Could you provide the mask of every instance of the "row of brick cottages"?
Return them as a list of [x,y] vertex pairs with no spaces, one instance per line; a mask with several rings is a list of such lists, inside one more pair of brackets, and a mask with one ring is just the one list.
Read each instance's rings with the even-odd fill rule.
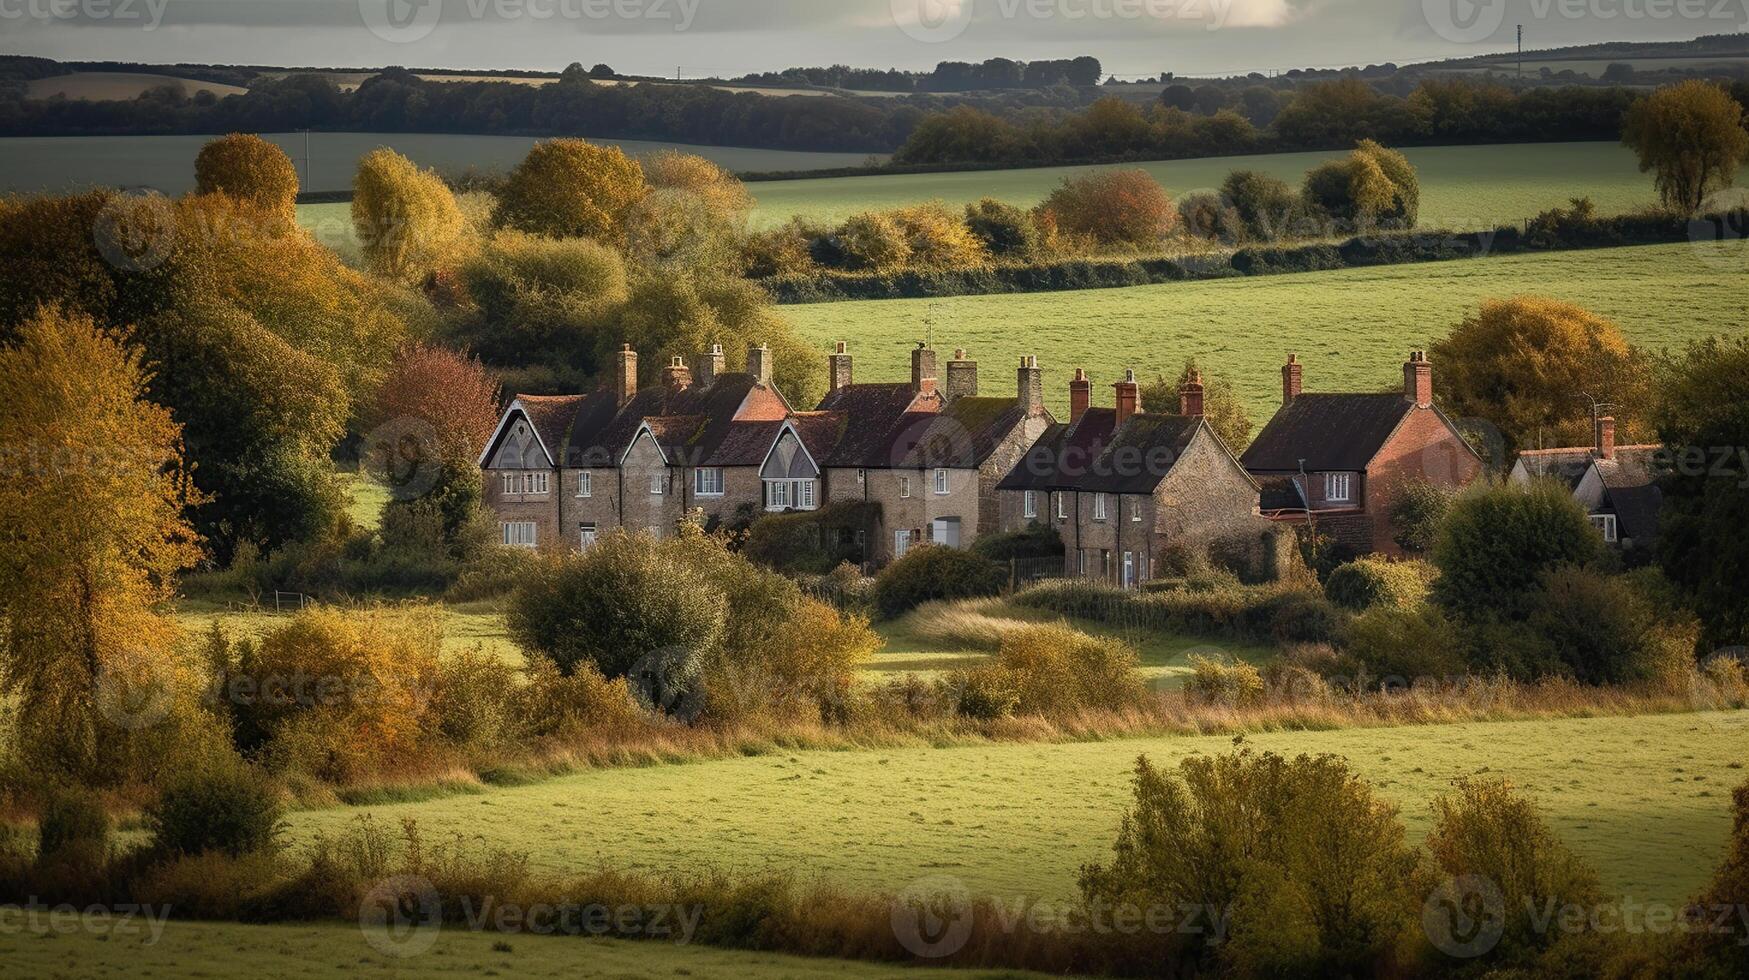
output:
[[[884,563],[922,541],[962,547],[984,534],[1045,522],[1058,528],[1066,545],[1065,572],[1133,584],[1150,578],[1163,549],[1306,520],[1358,551],[1395,552],[1389,510],[1394,490],[1409,478],[1460,487],[1481,473],[1482,461],[1433,402],[1432,364],[1418,351],[1405,364],[1403,390],[1380,393],[1303,392],[1301,363],[1291,354],[1282,369],[1282,406],[1241,456],[1233,454],[1202,417],[1203,386],[1195,378],[1182,387],[1178,414],[1142,413],[1133,372],[1113,385],[1113,407],[1091,406],[1092,382],[1078,369],[1069,384],[1070,418],[1059,423],[1045,407],[1041,370],[1030,356],[1019,363],[1012,395],[981,395],[977,363],[957,350],[938,379],[936,352],[923,344],[912,351],[909,381],[854,382],[851,357],[842,341],[828,358],[830,391],[813,411],[796,411],[771,383],[771,354],[763,346],[748,350],[745,371],[726,372],[720,346],[688,363],[676,356],[654,386],[639,388],[636,351],[617,351],[609,383],[588,395],[515,397],[481,455],[487,498],[509,546],[583,548],[612,527],[667,532],[689,511],[723,519],[859,502],[857,537],[869,562]],[[1598,448],[1565,451],[1594,459]]]

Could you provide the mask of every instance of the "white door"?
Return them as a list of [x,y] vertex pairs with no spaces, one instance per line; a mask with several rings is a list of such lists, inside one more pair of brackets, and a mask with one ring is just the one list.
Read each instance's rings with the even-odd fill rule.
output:
[[909,548],[910,540],[910,531],[907,529],[903,530],[896,530],[894,533],[894,546],[893,550],[895,559],[904,557]]
[[1135,586],[1135,564],[1134,553],[1126,550],[1123,554],[1123,587],[1132,590]]

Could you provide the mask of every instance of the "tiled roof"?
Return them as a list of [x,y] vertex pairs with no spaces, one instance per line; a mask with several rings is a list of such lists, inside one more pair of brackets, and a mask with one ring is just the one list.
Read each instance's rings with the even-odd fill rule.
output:
[[1129,417],[1107,441],[1101,454],[1084,473],[1073,479],[1074,488],[1082,490],[1129,494],[1151,493],[1170,471],[1201,427],[1202,417],[1145,413],[1138,413]]
[[1594,456],[1592,449],[1588,447],[1538,450],[1527,450],[1520,453],[1518,460],[1530,477],[1560,480],[1570,490],[1576,490],[1591,466]]
[[516,399],[548,452],[557,456],[563,452],[577,408],[588,397],[581,395],[557,396],[541,396],[519,395]]
[[875,467],[891,466],[896,457],[893,448],[919,420],[905,417],[934,411],[942,405],[939,395],[918,397],[907,382],[854,384],[829,392],[818,407],[820,411],[841,413],[854,421],[824,458],[815,458],[821,466]]
[[816,412],[793,413],[788,420],[810,455],[817,461],[830,454],[845,436],[852,424],[852,417],[842,411],[814,411]]
[[897,431],[898,437],[889,447],[896,465],[903,468],[976,468],[986,461],[1008,433],[1025,419],[1025,408],[1017,398],[963,396],[951,400],[936,413],[909,413]]
[[560,456],[562,466],[613,467],[641,426],[648,420],[667,454],[684,454],[689,463],[712,457],[735,423],[735,413],[758,383],[747,373],[725,373],[717,376],[710,385],[676,389],[661,384],[640,389],[624,407],[618,405],[612,390],[603,388],[581,396],[517,396],[548,449]]
[[756,466],[762,463],[783,425],[783,420],[741,420],[731,423],[715,449],[704,461],[705,466]]
[[1597,459],[1595,464],[1606,489],[1609,504],[1617,516],[1619,535],[1636,539],[1640,543],[1648,543],[1657,536],[1659,512],[1662,504],[1662,492],[1656,485],[1657,474],[1654,465],[1655,454],[1660,446],[1618,446],[1612,459]]
[[1374,394],[1302,393],[1276,413],[1240,459],[1246,468],[1255,472],[1296,472],[1303,466],[1306,471],[1363,471],[1414,405],[1397,392]]
[[1099,456],[1115,425],[1115,410],[1108,408],[1088,408],[1075,424],[1059,423],[1050,425],[1023,457],[1017,466],[998,483],[998,490],[1044,490],[1069,487],[1068,477],[1064,472],[1065,468],[1079,468]]

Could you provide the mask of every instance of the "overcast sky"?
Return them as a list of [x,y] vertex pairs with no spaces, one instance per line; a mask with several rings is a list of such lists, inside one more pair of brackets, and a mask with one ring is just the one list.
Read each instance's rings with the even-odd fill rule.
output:
[[1604,40],[1662,40],[1741,31],[1749,20],[1748,0],[1299,0],[0,0],[0,52],[64,59],[322,66],[559,69],[571,61],[607,63],[621,72],[641,74],[731,75],[790,66],[831,64],[926,69],[943,60],[1032,59],[1094,54],[1110,72],[1127,76],[1172,71],[1197,74],[1408,61],[1511,50],[1515,23],[1524,23],[1527,49]]

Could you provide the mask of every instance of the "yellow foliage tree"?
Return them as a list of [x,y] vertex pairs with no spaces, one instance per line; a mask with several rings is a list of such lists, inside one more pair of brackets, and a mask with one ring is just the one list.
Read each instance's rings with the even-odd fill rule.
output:
[[351,215],[365,260],[376,273],[400,282],[413,282],[422,278],[451,255],[461,237],[465,221],[454,197],[435,172],[419,168],[410,160],[388,148],[378,148],[362,158],[355,178]]
[[960,268],[985,264],[990,259],[982,241],[969,230],[961,214],[949,209],[939,200],[903,208],[892,212],[892,218],[905,236],[910,248],[910,261],[913,266],[936,268]]
[[1749,134],[1743,129],[1743,108],[1723,89],[1708,81],[1692,80],[1659,89],[1630,107],[1624,119],[1622,142],[1638,154],[1641,173],[1656,171],[1655,184],[1664,204],[1687,215],[1700,211],[1710,193],[1732,185],[1739,167],[1749,155]]
[[7,468],[0,482],[0,513],[5,513],[9,531],[0,537],[0,689],[16,701],[21,755],[48,769],[88,780],[115,780],[139,774],[113,764],[117,745],[135,730],[165,722],[172,703],[194,687],[169,652],[176,639],[175,623],[154,609],[173,595],[176,573],[198,560],[203,552],[182,511],[196,497],[181,456],[180,431],[167,410],[143,401],[145,378],[138,356],[84,315],[44,307],[19,325],[12,345],[0,349],[0,458]]
[[594,145],[581,139],[567,138],[538,142],[506,178],[493,220],[501,226],[556,237],[589,237],[616,245],[624,240],[624,223],[629,209],[649,192],[641,167],[616,147]]
[[208,142],[199,152],[195,160],[196,189],[199,194],[222,193],[255,203],[266,212],[290,222],[295,220],[296,197],[299,187],[297,172],[290,158],[278,146],[252,134],[233,133]]
[[1484,418],[1499,429],[1509,449],[1591,444],[1591,397],[1612,404],[1625,436],[1649,434],[1649,368],[1644,357],[1629,345],[1616,324],[1573,304],[1536,296],[1486,301],[1429,350],[1440,374],[1436,392],[1443,407],[1454,415]]

